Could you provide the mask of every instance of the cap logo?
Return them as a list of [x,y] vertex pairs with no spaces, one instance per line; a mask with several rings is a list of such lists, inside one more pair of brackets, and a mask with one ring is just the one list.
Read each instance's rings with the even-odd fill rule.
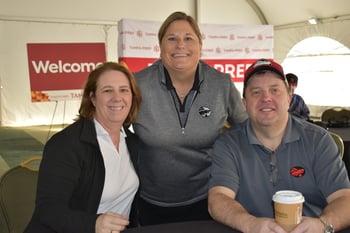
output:
[[258,60],[254,65],[253,67],[255,68],[255,67],[263,65],[271,65],[271,62],[268,60]]

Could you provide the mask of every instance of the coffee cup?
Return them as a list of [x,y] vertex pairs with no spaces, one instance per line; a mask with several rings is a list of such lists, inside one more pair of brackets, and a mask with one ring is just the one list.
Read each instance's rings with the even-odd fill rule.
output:
[[302,218],[302,211],[304,199],[303,195],[299,192],[290,190],[282,190],[277,192],[273,195],[272,199],[274,203],[274,211],[275,221],[280,225],[288,232],[292,231],[296,225],[300,223]]

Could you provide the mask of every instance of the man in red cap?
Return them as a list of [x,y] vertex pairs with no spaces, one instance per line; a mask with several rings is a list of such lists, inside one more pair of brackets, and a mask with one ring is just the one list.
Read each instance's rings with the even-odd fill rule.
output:
[[300,223],[294,228],[293,233],[307,232],[312,233],[332,233],[350,226],[350,212],[350,184],[346,168],[342,160],[337,146],[326,130],[288,113],[291,96],[287,81],[282,66],[272,60],[260,59],[247,69],[244,79],[243,100],[249,117],[245,122],[228,130],[218,138],[213,149],[213,158],[209,188],[209,212],[214,219],[242,232],[249,233],[286,233],[285,229],[274,221],[274,213],[272,197],[275,192],[282,190],[292,190],[300,192],[304,195],[303,218]]

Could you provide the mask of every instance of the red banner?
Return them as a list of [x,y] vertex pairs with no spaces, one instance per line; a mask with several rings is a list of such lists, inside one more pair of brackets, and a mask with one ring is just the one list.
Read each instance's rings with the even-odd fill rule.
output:
[[[243,82],[245,70],[256,60],[254,59],[218,59],[202,59],[211,66],[222,72],[230,75],[234,82]],[[158,59],[156,58],[129,58],[123,57],[125,58],[119,58],[119,62],[124,62],[128,67],[131,71],[136,72],[141,70],[150,65]]]
[[105,43],[28,43],[27,46],[30,84],[33,102],[50,101],[62,100],[80,98],[80,93],[89,74],[96,66],[106,60]]
[[124,62],[127,66],[132,72],[136,72],[141,70],[150,65],[158,59],[156,58],[133,58],[123,57],[119,57],[119,62]]

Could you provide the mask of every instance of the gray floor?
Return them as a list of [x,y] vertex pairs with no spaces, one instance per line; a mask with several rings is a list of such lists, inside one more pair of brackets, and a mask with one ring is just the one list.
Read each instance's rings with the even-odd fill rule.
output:
[[[55,125],[51,126],[46,125],[42,126],[20,127],[0,127],[0,176],[9,169],[20,164],[21,163],[35,157],[41,157],[44,145],[49,138],[55,133],[63,129],[64,125]],[[38,166],[36,163],[34,166]]]

